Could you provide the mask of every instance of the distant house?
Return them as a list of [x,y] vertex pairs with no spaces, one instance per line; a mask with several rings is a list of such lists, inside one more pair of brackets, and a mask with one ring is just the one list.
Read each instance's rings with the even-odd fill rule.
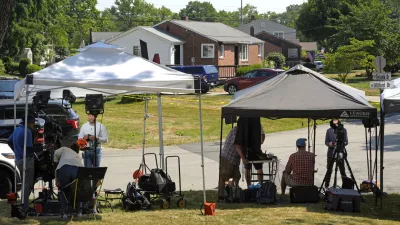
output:
[[251,26],[252,27],[254,28],[254,33],[257,34],[264,32],[269,33],[273,35],[284,39],[295,43],[299,41],[296,36],[296,29],[291,28],[275,22],[263,19],[258,19],[260,20],[254,20],[237,28],[237,29],[249,34]]
[[154,26],[154,28],[161,29],[170,34],[183,40],[184,42],[183,47],[181,64],[186,65],[215,65],[219,70],[221,77],[227,77],[234,76],[237,66],[257,64],[261,63],[264,57],[263,45],[264,41],[221,23],[211,22],[203,22],[189,21],[187,17],[183,17],[182,20],[172,20],[164,21]]
[[159,54],[160,59],[160,63],[166,65],[180,65],[183,60],[183,44],[186,42],[182,39],[174,36],[161,29],[157,28],[143,26],[139,26],[108,39],[104,42],[111,44],[120,46],[124,52],[138,56],[141,56],[141,52],[140,41],[141,40],[147,43],[147,48],[149,60],[152,60],[155,54]]
[[275,22],[263,19],[258,20],[254,20],[237,28],[239,30],[252,35],[256,37],[265,41],[265,52],[266,56],[269,52],[280,52],[286,57],[288,66],[293,66],[301,61],[301,50],[312,51],[317,51],[317,46],[316,42],[300,42],[297,38],[297,33],[296,29],[291,28]]

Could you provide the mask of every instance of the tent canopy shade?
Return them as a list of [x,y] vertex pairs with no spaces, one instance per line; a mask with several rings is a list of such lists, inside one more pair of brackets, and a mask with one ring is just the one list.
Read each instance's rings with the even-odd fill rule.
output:
[[382,92],[381,96],[382,108],[381,110],[386,113],[395,113],[400,112],[400,78],[398,78],[393,80],[395,88],[391,89],[386,89]]
[[[29,85],[33,87],[37,85],[39,89],[44,90],[41,86],[66,87],[62,89],[67,89],[67,87],[73,87],[87,89],[93,89],[105,93],[110,93],[109,89],[113,89],[112,93],[118,93],[124,91],[132,92],[137,91],[156,93],[164,92],[181,93],[195,93],[195,80],[192,75],[183,73],[149,61],[142,58],[133,56],[115,48],[103,48],[97,47],[93,48],[87,47],[87,49],[75,55],[35,73],[28,76],[17,85],[15,85],[14,99],[19,99],[23,95],[25,85]],[[33,88],[32,92],[38,91]]]
[[222,108],[222,117],[233,116],[261,117],[272,118],[301,118],[324,119],[337,118],[352,119],[377,118],[377,111],[375,107],[371,106],[365,97],[365,93],[361,91],[325,77],[300,65],[299,65],[271,79],[239,92],[235,93],[233,101]]

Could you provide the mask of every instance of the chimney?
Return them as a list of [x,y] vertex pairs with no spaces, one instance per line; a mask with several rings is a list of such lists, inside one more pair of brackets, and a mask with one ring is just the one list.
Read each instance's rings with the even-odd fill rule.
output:
[[188,16],[184,15],[185,16],[181,16],[181,20],[188,21],[189,20]]
[[253,36],[254,36],[254,26],[251,26],[250,29],[250,35]]

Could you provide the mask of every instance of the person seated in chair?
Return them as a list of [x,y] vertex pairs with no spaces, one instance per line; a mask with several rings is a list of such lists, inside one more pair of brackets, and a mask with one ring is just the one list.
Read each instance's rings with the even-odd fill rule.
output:
[[[58,163],[56,170],[56,175],[57,183],[61,189],[69,184],[74,181],[77,177],[78,167],[83,167],[82,159],[78,151],[82,148],[81,143],[86,141],[82,139],[78,139],[78,143],[73,143],[70,148],[66,147],[62,147],[56,150],[54,154],[54,162]],[[68,204],[65,194],[61,192],[59,197],[61,205],[61,213],[63,214],[63,218],[66,219],[68,218],[66,210],[67,210]],[[78,217],[82,216],[81,208],[81,204],[78,204]]]
[[315,159],[315,155],[312,153],[306,151],[306,139],[301,138],[296,141],[296,144],[298,151],[290,156],[287,164],[283,173],[281,183],[281,187],[282,195],[284,195],[287,186],[291,187],[300,186],[310,186],[314,185],[313,178]]

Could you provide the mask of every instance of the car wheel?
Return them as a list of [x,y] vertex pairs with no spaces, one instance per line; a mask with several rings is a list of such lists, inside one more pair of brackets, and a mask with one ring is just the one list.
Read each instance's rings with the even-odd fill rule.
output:
[[237,91],[237,86],[233,84],[232,84],[228,86],[228,92],[231,96],[232,95]]
[[7,194],[9,194],[12,190],[12,185],[11,178],[9,174],[4,172],[5,171],[0,171],[0,197],[1,199],[5,199]]

